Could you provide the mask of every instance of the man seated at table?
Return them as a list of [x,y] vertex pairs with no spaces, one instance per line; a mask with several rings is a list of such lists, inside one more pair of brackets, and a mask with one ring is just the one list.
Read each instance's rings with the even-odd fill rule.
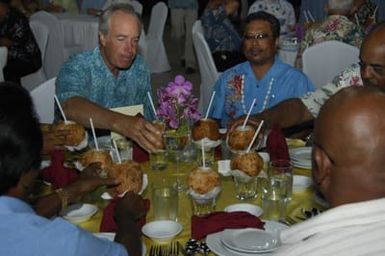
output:
[[383,255],[385,251],[385,246],[383,242],[385,238],[385,188],[384,184],[385,176],[385,135],[384,131],[385,127],[384,111],[385,107],[385,93],[383,88],[367,87],[350,87],[342,90],[330,98],[323,106],[315,123],[312,157],[313,164],[312,169],[314,182],[329,202],[331,208],[323,213],[304,222],[293,226],[281,233],[281,246],[274,255],[308,255],[312,253],[319,255]]
[[295,26],[296,22],[295,12],[293,6],[288,1],[284,0],[256,0],[249,8],[249,15],[256,12],[260,11],[264,11],[274,16],[279,20],[280,26],[280,31],[281,35],[287,34],[288,32],[293,31]]
[[310,27],[306,32],[301,44],[297,56],[296,67],[302,68],[302,55],[305,49],[313,45],[326,41],[334,40],[343,42],[351,45],[360,48],[364,35],[364,34],[360,27],[348,19],[347,15],[348,15],[353,5],[353,0],[329,0],[325,8],[328,14],[328,16],[321,24]]
[[7,47],[8,51],[7,62],[3,70],[4,77],[5,81],[11,81],[20,84],[20,78],[38,70],[42,65],[42,59],[40,49],[30,28],[28,19],[16,9],[10,6],[10,0],[0,0],[0,47]]
[[[355,64],[348,68],[335,78],[333,82],[326,85],[318,89],[314,92],[308,94],[301,98],[291,99],[284,101],[272,108],[264,111],[254,116],[257,119],[263,119],[267,128],[271,127],[273,123],[278,123],[281,127],[288,128],[293,128],[292,131],[296,130],[298,131],[301,124],[306,123],[314,119],[318,114],[320,108],[328,98],[342,88],[350,86],[372,86],[385,88],[385,21],[377,25],[367,36],[363,42],[360,51],[360,64]],[[244,116],[234,123],[234,128],[237,123],[241,123]]]
[[144,115],[147,120],[153,119],[153,111],[146,93],[151,92],[150,79],[150,73],[141,56],[137,54],[138,43],[141,29],[140,19],[129,4],[116,4],[108,8],[100,18],[99,29],[99,46],[91,51],[87,51],[71,57],[63,64],[56,81],[56,93],[61,102],[68,119],[73,120],[89,128],[89,118],[92,118],[95,128],[110,130],[121,134],[133,140],[146,150],[151,151],[161,146],[161,136],[156,127],[142,117],[136,116],[128,116],[111,111],[110,108],[141,104],[144,104]]
[[276,55],[280,28],[278,20],[272,15],[265,12],[259,12],[249,15],[246,19],[243,47],[243,51],[248,61],[227,70],[220,76],[213,89],[216,93],[213,103],[212,117],[221,121],[221,126],[226,127],[228,122],[242,115],[246,114],[254,99],[256,99],[256,103],[251,113],[255,114],[275,105],[281,101],[289,98],[302,97],[306,92],[314,91],[314,87],[309,79],[300,71],[286,64],[282,63]]
[[144,205],[141,198],[131,193],[127,194],[118,204],[115,210],[115,218],[118,228],[114,243],[97,237],[59,217],[52,219],[48,219],[38,216],[27,202],[30,200],[41,162],[42,136],[36,114],[33,108],[32,100],[28,92],[21,87],[5,84],[1,84],[0,89],[0,229],[4,234],[0,240],[0,255],[63,255],[67,256],[74,255],[128,255],[141,255],[140,231],[136,225],[135,221],[144,214]]

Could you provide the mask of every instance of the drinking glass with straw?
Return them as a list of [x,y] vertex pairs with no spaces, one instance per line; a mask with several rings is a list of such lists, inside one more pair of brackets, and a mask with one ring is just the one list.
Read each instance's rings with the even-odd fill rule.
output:
[[214,97],[215,97],[216,91],[213,91],[212,95],[211,96],[207,110],[206,109],[205,119],[207,119],[211,108]]

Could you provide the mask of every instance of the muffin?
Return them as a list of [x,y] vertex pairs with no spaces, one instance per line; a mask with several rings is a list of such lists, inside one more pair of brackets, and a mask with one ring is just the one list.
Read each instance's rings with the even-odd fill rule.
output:
[[137,194],[141,191],[143,180],[143,173],[140,166],[137,162],[131,161],[127,161],[122,163],[113,165],[108,169],[107,176],[111,178],[117,179],[120,183],[119,185],[109,189],[109,193],[113,196],[116,196],[126,192],[132,191]]
[[260,172],[263,168],[263,164],[264,164],[263,160],[259,155],[258,153],[254,152],[250,152],[248,153],[235,155],[231,160],[231,169],[234,170],[239,170],[252,177],[256,177]]
[[205,194],[211,191],[216,187],[220,185],[220,177],[218,173],[209,168],[198,167],[190,173],[189,180],[189,187],[195,192],[199,194]]
[[105,169],[109,168],[112,164],[112,159],[109,153],[105,151],[101,150],[92,149],[90,150],[89,150],[83,154],[80,160],[81,165],[84,167],[86,167],[93,163],[99,162],[101,165],[101,169],[105,170]]
[[85,136],[85,130],[83,126],[77,123],[70,121],[66,121],[68,122],[60,122],[54,125],[53,130],[56,131],[64,130],[65,131],[69,131],[69,133],[65,138],[65,145],[68,146],[76,146],[78,145],[84,140]]
[[217,122],[215,120],[211,119],[201,119],[194,123],[192,131],[192,136],[194,141],[198,141],[207,138],[213,141],[216,141],[220,139],[219,127]]

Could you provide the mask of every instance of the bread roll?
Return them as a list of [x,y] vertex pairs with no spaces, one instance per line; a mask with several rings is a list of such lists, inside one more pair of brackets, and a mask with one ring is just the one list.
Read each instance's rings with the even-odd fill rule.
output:
[[212,119],[201,119],[196,122],[195,122],[193,126],[192,133],[193,140],[198,141],[204,138],[207,138],[213,141],[216,141],[220,139],[219,127],[216,121]]
[[202,167],[198,167],[198,168],[194,170],[190,173],[189,180],[189,187],[194,191],[199,194],[205,194],[213,189],[220,184],[220,177],[218,173],[214,171],[211,170],[211,168],[208,172],[206,169],[202,169]]
[[238,150],[246,150],[248,147],[254,135],[255,131],[254,127],[248,125],[243,128],[240,126],[233,130],[229,132],[228,136],[228,144],[231,149]]
[[60,122],[54,125],[53,129],[56,131],[62,130],[69,131],[69,133],[65,138],[65,145],[68,146],[76,146],[80,144],[83,140],[85,136],[85,130],[83,126],[77,123],[68,121],[67,123],[63,122]]
[[127,191],[132,191],[138,194],[142,187],[143,177],[143,173],[139,164],[133,161],[127,161],[120,164],[115,164],[111,166],[107,173],[108,176],[112,178],[116,179],[121,183],[117,186],[109,189],[109,193],[113,196],[119,195]]
[[80,160],[80,164],[81,163],[83,167],[86,167],[93,163],[99,162],[101,165],[101,169],[105,170],[111,166],[112,164],[112,159],[109,153],[105,151],[101,150],[91,149],[83,154]]
[[243,172],[252,177],[254,177],[258,175],[262,169],[264,164],[263,160],[259,155],[258,153],[254,152],[251,152],[243,154],[238,154],[233,157],[231,161],[231,169],[234,170],[239,170]]

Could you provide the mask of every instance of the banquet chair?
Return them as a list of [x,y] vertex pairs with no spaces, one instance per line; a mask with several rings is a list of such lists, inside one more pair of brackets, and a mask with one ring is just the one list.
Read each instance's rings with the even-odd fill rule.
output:
[[68,57],[73,54],[78,53],[82,51],[82,47],[79,45],[65,45],[64,34],[63,28],[59,21],[57,17],[50,13],[44,11],[40,11],[33,14],[30,19],[32,21],[38,20],[44,24],[48,27],[49,35],[47,45],[46,52],[43,63],[45,73],[48,79],[57,76],[61,66]]
[[200,74],[201,78],[200,93],[198,108],[202,113],[205,109],[208,105],[214,85],[219,76],[219,74],[216,67],[209,47],[204,37],[202,24],[200,20],[196,20],[194,24],[192,30],[192,35],[193,43],[197,57]]
[[146,50],[144,56],[145,63],[149,66],[151,73],[160,73],[165,72],[171,70],[163,40],[163,35],[166,21],[168,13],[168,8],[164,2],[159,2],[153,6],[151,13],[149,26],[146,37]]
[[334,41],[325,41],[311,46],[305,49],[303,53],[303,71],[310,79],[316,87],[320,87],[332,81],[332,79],[351,64],[359,62],[359,50],[358,48],[342,42],[332,40]]
[[37,114],[39,118],[40,123],[53,123],[54,119],[54,115],[55,105],[54,100],[55,90],[55,86],[56,76],[47,81],[30,90],[30,94]]
[[47,79],[44,70],[44,60],[46,49],[48,38],[48,27],[44,24],[41,22],[36,20],[32,20],[29,24],[33,33],[40,50],[41,54],[42,62],[43,64],[41,68],[35,72],[21,78],[21,82],[22,86],[29,90],[38,85],[46,81]]

